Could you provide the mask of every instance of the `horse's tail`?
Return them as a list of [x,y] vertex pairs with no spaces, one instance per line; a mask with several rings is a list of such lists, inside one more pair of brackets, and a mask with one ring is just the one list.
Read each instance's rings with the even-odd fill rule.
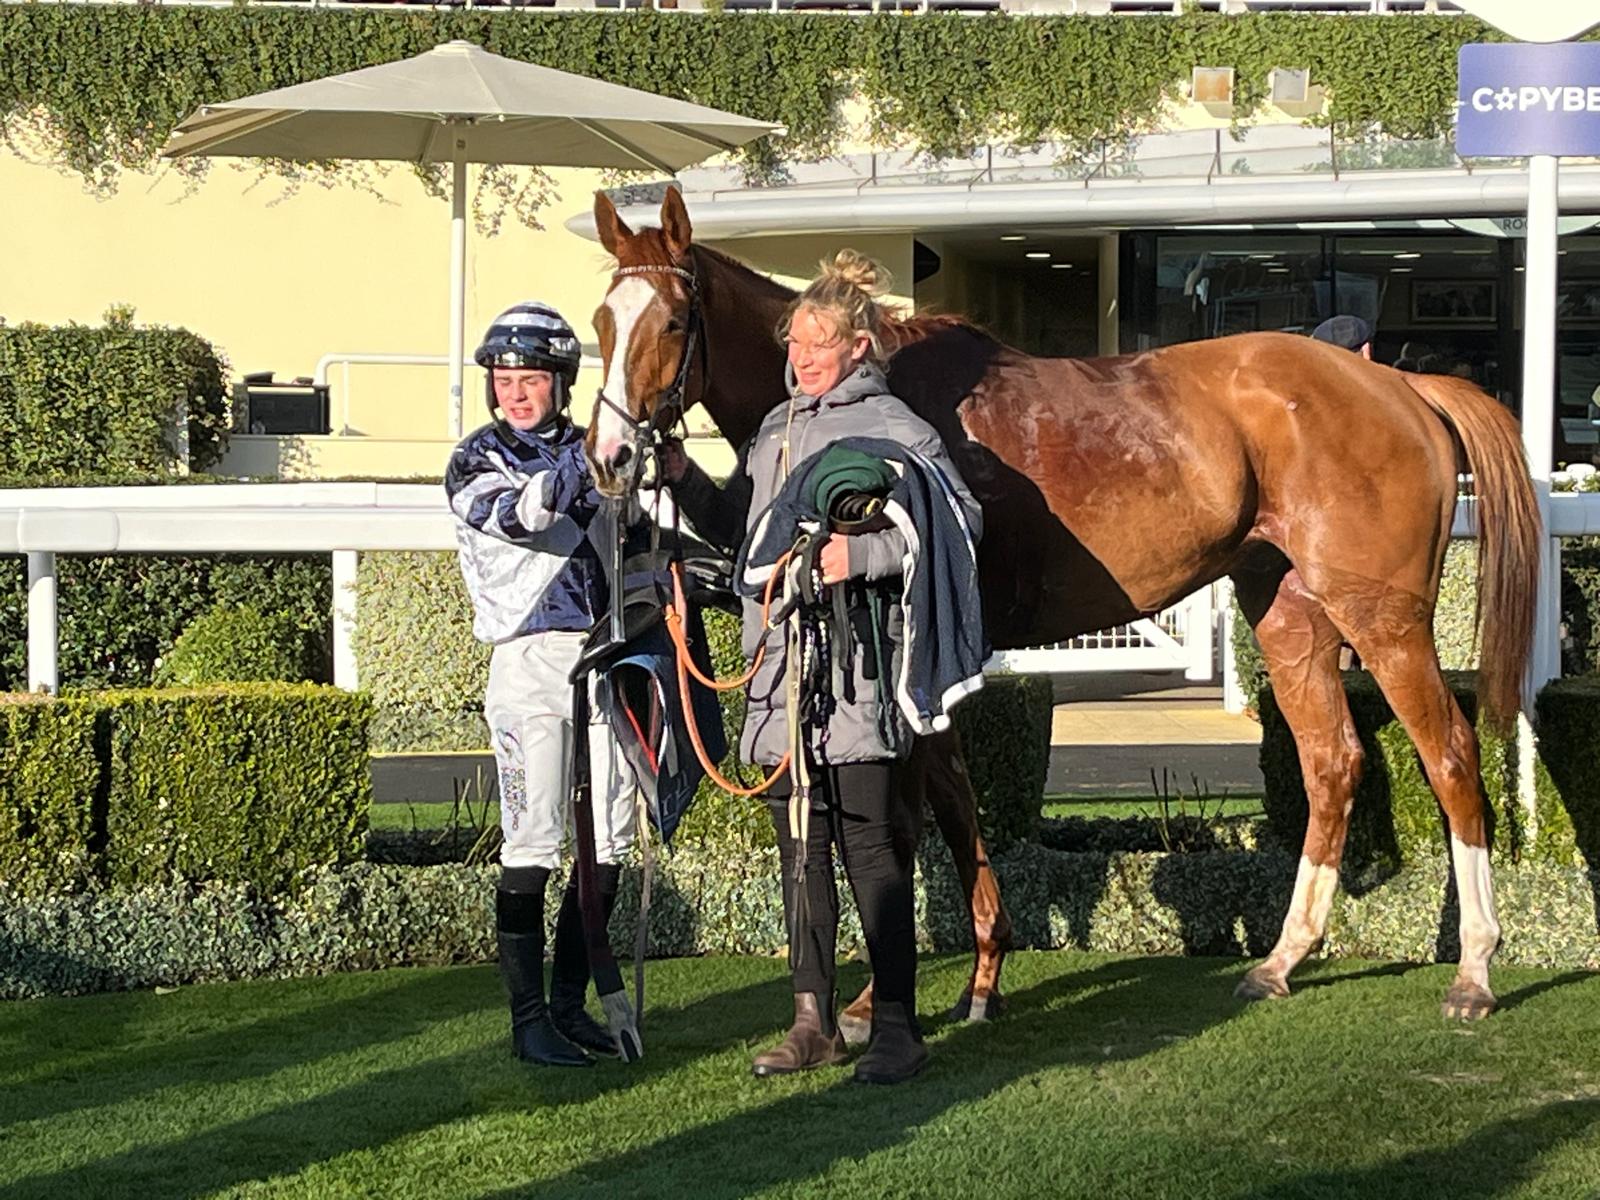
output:
[[1480,649],[1478,692],[1480,706],[1493,729],[1508,730],[1520,707],[1522,678],[1532,642],[1538,583],[1541,519],[1522,444],[1518,422],[1504,406],[1471,383],[1451,376],[1406,374],[1407,382],[1453,429],[1463,449],[1476,497],[1478,596],[1475,619]]

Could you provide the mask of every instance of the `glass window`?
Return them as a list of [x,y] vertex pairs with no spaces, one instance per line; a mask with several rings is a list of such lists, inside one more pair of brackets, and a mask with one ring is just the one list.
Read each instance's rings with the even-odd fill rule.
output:
[[1307,235],[1165,235],[1157,237],[1154,344],[1166,344],[1261,330],[1310,331],[1329,312],[1321,238]]
[[1480,236],[1340,236],[1335,241],[1334,260],[1340,310],[1357,314],[1374,323],[1373,358],[1401,369],[1464,376],[1493,393],[1503,385],[1500,323],[1507,298],[1503,293],[1501,254],[1498,239]]

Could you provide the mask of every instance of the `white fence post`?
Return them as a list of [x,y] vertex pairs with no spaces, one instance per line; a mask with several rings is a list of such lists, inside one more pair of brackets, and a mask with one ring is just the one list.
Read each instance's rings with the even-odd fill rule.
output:
[[1216,590],[1214,585],[1209,585],[1195,593],[1188,601],[1185,625],[1185,647],[1189,661],[1185,671],[1185,678],[1192,681],[1209,682],[1215,678],[1215,620],[1214,609]]
[[359,687],[358,667],[353,644],[356,616],[356,590],[358,562],[358,553],[353,550],[334,550],[332,554],[332,621],[333,683],[343,689],[353,691]]
[[1220,650],[1223,708],[1227,713],[1242,714],[1248,707],[1248,701],[1241,683],[1233,645],[1234,610],[1236,602],[1231,579],[1225,578],[1216,583],[1216,629]]
[[28,687],[30,691],[45,691],[55,695],[59,688],[57,646],[57,601],[56,556],[52,551],[29,551],[27,555],[28,577]]

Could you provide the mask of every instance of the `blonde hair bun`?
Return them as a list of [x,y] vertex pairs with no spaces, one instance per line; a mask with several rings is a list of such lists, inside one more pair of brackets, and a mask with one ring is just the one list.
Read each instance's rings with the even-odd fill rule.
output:
[[846,248],[838,251],[831,260],[825,259],[819,264],[821,277],[852,287],[872,297],[885,294],[892,286],[892,276],[886,268],[875,260],[853,249]]
[[785,340],[794,317],[801,310],[814,312],[832,324],[840,335],[848,339],[864,336],[869,340],[872,360],[881,362],[883,351],[878,327],[884,317],[893,315],[892,311],[879,304],[875,297],[887,291],[892,281],[889,272],[875,260],[852,249],[844,249],[820,263],[820,274],[786,309],[775,330],[778,341]]

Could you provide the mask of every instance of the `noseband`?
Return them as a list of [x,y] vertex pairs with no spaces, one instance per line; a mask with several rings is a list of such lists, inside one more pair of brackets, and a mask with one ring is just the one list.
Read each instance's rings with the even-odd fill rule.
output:
[[653,412],[637,418],[623,405],[606,396],[602,387],[597,402],[615,413],[633,429],[633,468],[635,481],[646,449],[653,441],[659,431],[669,428],[682,419],[686,406],[684,395],[697,343],[704,365],[707,358],[701,301],[697,277],[691,270],[671,265],[645,264],[619,268],[614,272],[613,281],[624,276],[655,274],[670,274],[684,281],[689,294],[689,306],[686,322],[684,348],[673,382],[658,393]]

